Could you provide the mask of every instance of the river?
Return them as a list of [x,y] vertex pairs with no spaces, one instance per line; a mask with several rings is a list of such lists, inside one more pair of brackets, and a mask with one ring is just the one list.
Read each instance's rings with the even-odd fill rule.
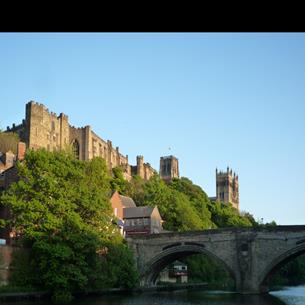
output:
[[[283,289],[283,290],[270,292],[269,294],[259,295],[240,295],[235,293],[231,293],[218,291],[210,291],[184,290],[168,292],[154,292],[129,295],[105,295],[97,297],[90,297],[75,299],[70,305],[305,305],[305,286],[299,286],[297,287],[288,287]],[[0,302],[5,305],[50,305],[50,303],[45,301],[39,301],[29,302],[25,301],[21,302],[13,302]]]

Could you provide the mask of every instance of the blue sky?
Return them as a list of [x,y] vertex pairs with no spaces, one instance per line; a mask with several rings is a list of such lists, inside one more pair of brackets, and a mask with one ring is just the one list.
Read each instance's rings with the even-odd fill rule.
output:
[[1,33],[0,38],[0,128],[5,129],[7,125],[21,122],[25,115],[25,104],[30,100],[41,102],[54,112],[67,114],[72,125],[79,126],[90,125],[97,134],[119,147],[121,152],[129,155],[130,164],[135,164],[136,155],[141,155],[158,170],[160,156],[174,154],[179,160],[180,174],[189,178],[204,189],[210,197],[215,195],[215,168],[225,170],[228,165],[238,173],[240,186],[240,209],[251,213],[258,219],[264,218],[264,222],[274,220],[279,224],[305,224],[305,37],[304,33],[96,33],[56,33]]

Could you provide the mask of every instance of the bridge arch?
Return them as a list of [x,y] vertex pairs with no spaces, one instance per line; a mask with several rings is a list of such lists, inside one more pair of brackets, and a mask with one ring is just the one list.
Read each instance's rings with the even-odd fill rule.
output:
[[305,239],[297,243],[295,247],[285,252],[278,256],[265,268],[260,277],[259,282],[259,286],[263,288],[267,288],[267,282],[268,276],[292,260],[303,254],[305,254]]
[[203,254],[213,259],[221,265],[224,269],[228,271],[231,276],[236,283],[236,276],[234,272],[230,266],[220,258],[216,255],[206,249],[201,245],[186,245],[172,246],[170,245],[160,253],[151,259],[147,264],[147,266],[141,275],[141,284],[147,287],[154,286],[158,276],[161,271],[167,266],[171,263],[182,258],[195,254]]

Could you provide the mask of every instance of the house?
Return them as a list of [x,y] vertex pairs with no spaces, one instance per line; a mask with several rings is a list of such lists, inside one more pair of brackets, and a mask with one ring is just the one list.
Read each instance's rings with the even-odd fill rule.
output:
[[187,265],[180,261],[176,260],[170,265],[162,270],[159,275],[158,281],[161,283],[187,283],[188,281],[188,276]]
[[157,206],[152,207],[150,206],[143,206],[139,207],[124,208],[123,210],[124,230],[127,237],[133,235],[141,235],[161,233],[162,231],[162,223],[163,221],[158,210]]
[[123,209],[126,208],[132,208],[137,206],[131,197],[124,196],[119,194],[118,191],[115,191],[112,195],[110,200],[114,213],[114,214],[118,219],[123,220]]
[[136,207],[135,203],[131,197],[124,196],[119,194],[118,191],[114,191],[112,195],[110,200],[114,214],[116,217],[116,223],[120,230],[121,234],[121,235],[125,236],[124,228],[123,213],[123,209]]
[[117,223],[121,230],[122,235],[126,236],[144,234],[150,234],[159,233],[163,230],[162,225],[163,220],[162,220],[159,212],[157,206],[153,207],[147,206],[137,207],[134,201],[131,197],[124,196],[119,194],[116,190],[112,195],[110,200],[114,213],[117,218]]

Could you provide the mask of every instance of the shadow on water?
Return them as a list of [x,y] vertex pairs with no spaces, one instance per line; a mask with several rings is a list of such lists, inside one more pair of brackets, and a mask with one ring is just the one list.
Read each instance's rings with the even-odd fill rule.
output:
[[[279,298],[270,294],[258,295],[242,295],[235,293],[220,291],[211,291],[182,290],[178,291],[169,291],[149,292],[143,293],[121,294],[120,295],[114,294],[103,295],[96,297],[90,296],[75,298],[69,305],[291,305],[289,304],[298,305],[302,305],[305,303],[291,303],[290,301],[286,303]],[[50,301],[37,300],[35,301],[17,301],[1,302],[2,304],[13,305],[52,305]]]
[[218,291],[208,292],[192,291],[182,290],[184,291],[160,292],[147,293],[128,295],[111,295],[100,297],[92,297],[81,300],[74,301],[72,305],[198,305],[264,305],[285,305],[287,304],[275,297],[267,294],[263,295],[243,295],[232,293]]

